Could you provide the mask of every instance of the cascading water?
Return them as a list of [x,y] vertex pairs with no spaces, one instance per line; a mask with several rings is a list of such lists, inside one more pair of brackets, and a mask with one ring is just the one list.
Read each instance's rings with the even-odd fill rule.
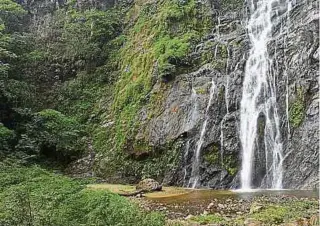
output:
[[200,155],[202,146],[204,142],[204,137],[206,133],[208,119],[211,117],[207,114],[209,113],[209,109],[211,105],[215,89],[215,84],[213,80],[212,80],[211,84],[209,101],[208,102],[205,113],[205,119],[202,125],[202,127],[200,137],[197,143],[196,148],[194,151],[194,159],[192,165],[192,167],[191,176],[189,180],[188,187],[192,187],[193,188],[197,187],[199,181],[200,173]]
[[282,166],[283,158],[279,119],[276,100],[275,77],[270,72],[271,60],[268,54],[268,43],[272,37],[272,30],[274,17],[273,6],[280,4],[280,0],[251,0],[250,8],[251,14],[247,27],[248,32],[252,47],[251,47],[245,70],[245,76],[243,84],[243,90],[241,103],[240,122],[240,136],[242,147],[241,189],[246,190],[252,188],[252,174],[254,162],[254,153],[259,151],[256,145],[258,137],[257,130],[259,116],[263,115],[265,119],[264,130],[264,147],[265,151],[267,172],[264,179],[266,182],[266,188],[282,189]]

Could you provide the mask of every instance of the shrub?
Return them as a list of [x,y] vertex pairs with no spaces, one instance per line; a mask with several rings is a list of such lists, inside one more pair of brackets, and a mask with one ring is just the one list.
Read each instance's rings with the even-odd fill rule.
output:
[[0,124],[0,154],[3,151],[8,151],[10,150],[12,145],[12,141],[13,141],[15,136],[14,131],[11,130],[7,128],[1,123]]
[[35,114],[34,114],[31,120],[22,127],[24,127],[21,132],[19,142],[16,147],[17,151],[22,151],[29,154],[38,154],[53,158],[67,163],[81,155],[85,149],[86,145],[83,137],[85,134],[82,127],[78,121],[72,117],[68,117],[57,111],[49,109],[47,109]]

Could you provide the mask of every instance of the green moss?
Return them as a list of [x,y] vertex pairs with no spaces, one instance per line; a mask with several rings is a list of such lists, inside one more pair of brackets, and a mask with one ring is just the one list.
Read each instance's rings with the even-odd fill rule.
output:
[[199,94],[204,95],[202,94],[207,94],[207,89],[206,89],[202,87],[198,88],[195,89],[195,90],[197,94]]
[[205,46],[205,50],[201,52],[201,58],[200,63],[201,65],[205,64],[210,63],[212,67],[216,69],[221,71],[225,70],[228,56],[227,47],[226,45],[219,43],[213,42],[209,42],[209,44]]
[[226,221],[222,216],[211,214],[207,215],[202,215],[193,217],[189,220],[192,222],[196,222],[200,224],[200,225],[215,224],[220,223],[218,224],[226,223]]
[[148,117],[149,121],[150,119],[159,115],[165,110],[163,104],[164,100],[167,95],[167,93],[170,89],[170,85],[164,83],[160,83],[160,88],[158,92],[151,95],[150,100],[148,106]]
[[134,152],[137,156],[144,153],[148,153],[148,152],[152,151],[152,147],[145,142],[140,141],[136,141],[134,144],[133,149]]
[[305,103],[303,91],[302,89],[297,89],[297,93],[296,97],[294,101],[291,105],[289,111],[289,121],[292,126],[295,127],[295,128],[300,126],[305,116]]
[[[98,165],[95,166],[95,170],[100,177],[107,178],[111,178],[116,175],[116,177],[120,175],[122,179],[130,178],[134,178],[138,180],[142,178],[153,178],[160,181],[164,178],[165,174],[169,174],[175,171],[179,164],[182,142],[180,141],[173,142],[169,142],[161,146],[154,147],[150,146],[142,142],[140,145],[136,146],[142,148],[147,151],[144,154],[143,158],[139,158],[139,152],[135,153],[137,158],[135,158],[124,153],[119,153],[114,150],[107,150],[104,154],[105,158],[100,161]],[[106,136],[103,133],[102,136]]]
[[214,59],[214,52],[212,51],[204,51],[201,56],[201,64],[211,63]]
[[238,169],[237,162],[236,158],[232,155],[227,154],[223,156],[223,159],[221,159],[219,148],[215,145],[213,145],[209,151],[204,154],[204,160],[210,164],[215,164],[220,165],[227,170],[230,175],[234,175],[237,173]]
[[204,48],[207,49],[212,49],[212,46],[213,48],[216,44],[216,42],[211,40],[207,41],[206,41],[204,45]]
[[214,144],[210,151],[204,154],[204,160],[209,163],[212,164],[218,164],[219,162],[219,151],[217,146],[215,145]]
[[[186,1],[183,5],[180,1],[175,0],[173,1],[163,1],[155,7],[150,3],[137,3],[128,14],[129,16],[128,20],[136,19],[134,26],[127,31],[125,44],[120,53],[118,58],[121,71],[121,78],[116,87],[115,96],[115,100],[113,104],[113,113],[115,118],[116,124],[115,134],[117,150],[121,150],[127,139],[133,139],[135,133],[139,125],[137,121],[137,115],[142,106],[146,105],[150,101],[146,97],[153,85],[152,76],[157,75],[158,79],[162,77],[167,80],[173,78],[178,68],[172,61],[179,61],[188,54],[196,41],[207,31],[210,26],[210,22],[207,9],[198,7],[195,0]],[[150,119],[154,114],[149,114]],[[161,99],[157,97],[151,97],[155,99]],[[150,9],[152,13],[149,13]]]
[[224,155],[223,158],[222,166],[227,170],[229,174],[233,176],[234,175],[238,172],[238,167],[236,159],[233,155]]

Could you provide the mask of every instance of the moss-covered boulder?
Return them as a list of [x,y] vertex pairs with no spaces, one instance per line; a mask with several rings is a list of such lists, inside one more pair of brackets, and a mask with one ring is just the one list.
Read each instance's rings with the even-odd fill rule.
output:
[[136,187],[137,190],[141,190],[149,192],[154,191],[161,191],[162,189],[162,185],[161,185],[156,181],[153,179],[152,179],[148,178],[150,179],[145,179],[139,182],[137,186]]

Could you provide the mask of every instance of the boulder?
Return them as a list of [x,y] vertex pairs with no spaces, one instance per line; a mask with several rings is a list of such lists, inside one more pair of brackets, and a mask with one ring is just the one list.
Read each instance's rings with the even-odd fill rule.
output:
[[136,187],[137,190],[141,190],[149,192],[154,191],[161,191],[162,189],[162,185],[161,185],[156,181],[153,179],[145,179],[141,181],[140,181]]

